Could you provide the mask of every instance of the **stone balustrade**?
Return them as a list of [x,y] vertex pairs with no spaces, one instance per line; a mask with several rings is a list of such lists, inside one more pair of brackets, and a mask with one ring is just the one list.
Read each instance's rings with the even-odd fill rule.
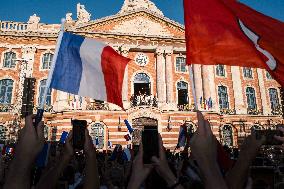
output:
[[4,21],[0,21],[0,31],[23,31],[27,30],[28,24],[26,23],[18,22]]

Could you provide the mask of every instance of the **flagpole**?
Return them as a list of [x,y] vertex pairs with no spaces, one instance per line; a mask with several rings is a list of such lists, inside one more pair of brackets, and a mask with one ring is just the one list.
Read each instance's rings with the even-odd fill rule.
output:
[[55,52],[52,60],[51,67],[49,72],[47,81],[46,86],[44,92],[43,99],[40,101],[39,108],[38,108],[35,120],[35,126],[42,120],[44,109],[44,105],[45,105],[48,92],[48,91],[50,87],[52,77],[55,67],[55,65],[57,58],[59,50],[63,36],[64,30],[65,19],[63,17],[61,20],[61,26],[58,38],[57,37],[57,42],[55,48]]
[[194,102],[194,110],[198,110],[197,98],[196,93],[194,80],[193,71],[193,65],[191,65],[193,64],[189,65],[189,74],[190,78],[191,88],[192,93]]

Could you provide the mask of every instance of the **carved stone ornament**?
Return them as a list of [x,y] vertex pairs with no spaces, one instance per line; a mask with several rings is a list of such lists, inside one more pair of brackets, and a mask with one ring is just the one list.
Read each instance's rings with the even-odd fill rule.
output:
[[172,34],[166,29],[161,25],[157,23],[150,20],[146,19],[143,17],[139,17],[132,20],[126,21],[122,23],[119,25],[115,26],[113,30],[111,31],[114,33],[118,33],[137,34],[141,35],[168,36],[172,36]]
[[149,59],[147,55],[143,53],[138,53],[135,57],[135,63],[138,64],[138,65],[143,67],[144,66],[148,64],[149,63]]
[[154,3],[149,0],[125,0],[123,5],[119,13],[122,13],[135,11],[139,9],[146,9],[162,16],[164,16],[163,15],[162,11],[158,9]]
[[80,4],[79,2],[77,5],[77,18],[78,22],[85,23],[90,21],[91,15],[85,8],[85,6]]
[[67,24],[68,22],[72,22],[73,21],[72,17],[72,13],[67,13],[66,16],[66,20]]
[[28,21],[28,24],[38,24],[40,21],[40,17],[39,17],[35,14],[34,14],[31,16],[30,17]]

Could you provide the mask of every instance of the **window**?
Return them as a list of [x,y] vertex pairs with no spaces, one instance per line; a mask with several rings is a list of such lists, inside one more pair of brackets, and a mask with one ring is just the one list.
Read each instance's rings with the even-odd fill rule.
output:
[[224,65],[217,65],[216,68],[216,72],[217,76],[220,76],[225,77],[225,70]]
[[14,81],[10,79],[3,79],[5,80],[0,80],[0,104],[11,104],[12,95],[13,87],[13,83]]
[[99,123],[96,123],[92,125],[90,129],[91,129],[90,132],[90,136],[91,136],[93,141],[96,145],[96,148],[102,149],[104,146],[104,127],[103,125]]
[[273,88],[271,88],[269,89],[269,93],[271,108],[272,112],[274,112],[278,110],[280,106],[279,107],[279,102],[277,89]]
[[182,81],[181,81],[177,83],[178,97],[178,105],[183,105],[188,104],[188,84],[186,82]]
[[233,136],[232,127],[229,125],[225,125],[222,129],[222,133],[223,145],[229,146],[233,146]]
[[49,53],[45,53],[42,58],[42,69],[50,69],[51,63],[52,63],[53,55],[54,54]]
[[245,78],[253,78],[252,71],[252,69],[250,68],[243,68],[243,74]]
[[176,57],[176,71],[179,72],[186,72],[187,71],[186,66],[186,58],[182,57]]
[[6,141],[6,132],[7,130],[4,125],[0,125],[0,141],[2,142]]
[[[43,100],[43,98],[46,86],[46,80],[47,82],[46,78],[45,80],[40,81],[39,89],[39,93],[38,104],[42,104],[41,103]],[[51,105],[51,89],[49,89],[47,94],[46,101],[46,105]]]
[[247,101],[247,105],[249,110],[256,110],[257,107],[256,102],[255,92],[254,88],[250,87],[247,87],[246,90]]
[[266,71],[266,78],[269,79],[273,79],[269,72]]
[[4,60],[3,67],[8,68],[15,68],[16,64],[16,53],[12,52],[6,52],[4,55]]
[[227,87],[223,86],[218,86],[218,91],[219,101],[219,105],[220,109],[228,109],[229,107],[228,96],[227,91]]

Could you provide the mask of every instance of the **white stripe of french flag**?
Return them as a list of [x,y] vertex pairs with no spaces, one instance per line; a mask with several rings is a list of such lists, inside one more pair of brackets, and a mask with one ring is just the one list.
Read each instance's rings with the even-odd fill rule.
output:
[[85,38],[81,36],[65,32],[63,36],[51,81],[51,88],[57,89],[63,91],[81,96],[88,97],[98,100],[106,101],[117,105],[123,108],[122,97],[122,87],[125,69],[127,64],[130,60],[130,59],[124,57],[118,53],[111,47],[97,40],[89,38]]

